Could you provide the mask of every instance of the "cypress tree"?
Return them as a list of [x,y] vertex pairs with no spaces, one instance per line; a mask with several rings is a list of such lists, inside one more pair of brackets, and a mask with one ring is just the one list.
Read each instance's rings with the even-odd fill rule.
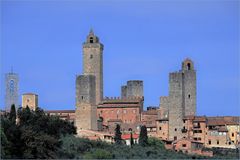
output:
[[116,144],[122,144],[122,140],[121,136],[122,134],[120,130],[120,126],[121,125],[117,124],[115,129],[115,133],[114,140]]
[[132,133],[131,131],[130,144],[132,148],[132,145],[134,145],[134,142]]
[[145,125],[141,126],[141,127],[139,139],[139,144],[142,146],[146,146],[148,143],[147,129]]
[[12,103],[9,117],[10,121],[15,122],[16,120],[16,111],[14,103],[13,105]]

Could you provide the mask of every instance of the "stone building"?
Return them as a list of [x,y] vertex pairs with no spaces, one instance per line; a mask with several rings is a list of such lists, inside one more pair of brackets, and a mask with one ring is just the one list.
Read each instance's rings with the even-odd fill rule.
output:
[[94,75],[96,80],[96,87],[95,91],[96,99],[96,104],[97,104],[102,101],[103,95],[103,48],[104,48],[103,44],[101,44],[98,37],[94,34],[93,30],[92,29],[87,37],[86,42],[83,43],[83,75]]
[[18,107],[19,103],[18,104],[18,99],[19,79],[18,74],[11,72],[12,73],[7,73],[5,76],[5,109],[8,113],[9,112],[11,108],[11,104],[12,105],[14,104],[16,108]]
[[129,80],[128,82],[127,80],[127,85],[125,85],[121,86],[121,97],[124,98],[139,97],[143,97],[143,81],[139,80]]
[[36,108],[37,106],[38,108],[38,95],[33,93],[26,93],[22,95],[22,107],[25,108],[28,106],[31,110],[35,110]]
[[174,72],[169,74],[169,96],[160,98],[161,102],[160,103],[160,111],[161,119],[168,118],[169,130],[168,135],[168,139],[171,140],[176,140],[183,137],[184,135],[181,130],[182,130],[183,124],[183,117],[191,115],[195,115],[196,109],[196,71],[194,70],[194,66],[193,62],[189,59],[187,59],[182,62],[182,69],[178,72]]
[[96,96],[96,92],[95,87],[96,89],[95,76],[93,75],[81,75],[76,77],[76,110],[75,115],[76,119],[75,120],[75,124],[77,128],[77,132],[79,133],[79,131],[84,130],[97,130],[97,115]]

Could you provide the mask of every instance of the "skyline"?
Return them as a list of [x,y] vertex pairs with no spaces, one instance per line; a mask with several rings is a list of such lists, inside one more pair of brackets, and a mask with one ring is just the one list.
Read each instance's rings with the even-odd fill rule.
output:
[[[222,1],[216,2],[210,1],[194,2],[182,1],[160,2],[152,1],[148,4],[145,0],[140,3],[128,2],[111,2],[107,1],[101,2],[94,1],[88,2],[64,2],[42,1],[33,2],[1,1],[2,24],[1,31],[2,44],[1,59],[1,86],[4,86],[4,74],[11,71],[11,65],[15,72],[19,74],[19,95],[28,92],[39,94],[39,106],[47,110],[70,109],[75,109],[75,76],[82,73],[82,44],[86,39],[90,29],[93,28],[94,32],[99,38],[104,47],[103,55],[104,95],[109,97],[120,96],[120,87],[125,84],[127,80],[143,80],[144,84],[145,108],[150,105],[159,106],[159,96],[168,96],[168,73],[181,70],[181,63],[186,57],[193,60],[197,74],[197,115],[239,115],[239,15],[239,2],[235,1],[228,2]],[[5,90],[1,87],[0,106],[3,110]]]

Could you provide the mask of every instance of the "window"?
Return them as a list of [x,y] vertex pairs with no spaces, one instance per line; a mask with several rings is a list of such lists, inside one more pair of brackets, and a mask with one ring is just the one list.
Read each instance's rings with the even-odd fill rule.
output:
[[177,136],[174,136],[174,140],[177,140]]
[[232,133],[232,137],[234,137],[234,133]]
[[81,97],[82,101],[84,98],[82,95]]
[[175,131],[177,131],[177,128],[175,128]]
[[161,130],[161,127],[159,127],[159,130]]
[[208,144],[211,145],[211,140],[210,141],[209,139]]
[[90,59],[94,58],[93,57],[92,53],[90,56]]
[[187,63],[187,70],[190,70],[191,68],[191,64],[189,63]]
[[190,98],[190,94],[189,93],[188,98]]
[[183,123],[187,122],[185,121],[187,120],[183,120]]
[[217,144],[219,144],[219,140],[217,140]]
[[90,43],[93,43],[93,37],[90,37]]
[[182,144],[182,147],[186,147],[186,144]]

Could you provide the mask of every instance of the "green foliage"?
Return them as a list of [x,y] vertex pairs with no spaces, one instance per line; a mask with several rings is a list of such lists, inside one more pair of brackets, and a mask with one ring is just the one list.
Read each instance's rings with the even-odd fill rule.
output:
[[84,159],[113,159],[113,157],[112,153],[106,150],[102,149],[95,149],[97,150],[92,150],[92,151],[85,154]]
[[135,144],[134,143],[132,132],[131,131],[130,144],[131,146]]
[[[147,145],[143,147],[143,146],[137,144],[130,147],[125,145],[111,144],[105,142],[99,141],[92,141],[87,139],[79,138],[69,135],[66,136],[61,138],[62,143],[63,142],[61,151],[58,158],[73,159],[190,159],[193,157],[182,153],[178,153],[170,150],[165,150],[163,142],[155,138],[149,138],[148,141]],[[206,158],[199,156],[195,156],[195,158]]]
[[139,144],[142,146],[147,146],[148,140],[147,129],[145,125],[144,125],[142,126],[141,126],[139,138]]
[[120,130],[120,125],[118,124],[116,124],[115,133],[114,140],[116,144],[122,144],[122,140],[121,136],[122,134]]
[[72,134],[76,134],[76,129],[73,124],[67,121],[62,120],[58,117],[45,115],[44,111],[38,107],[35,111],[31,111],[28,107],[24,108],[19,108],[17,115],[20,122],[16,124],[14,120],[13,122],[14,116],[14,110],[11,110],[10,114],[1,115],[1,139],[4,139],[1,144],[3,149],[3,154],[1,154],[1,158],[12,158],[16,159],[27,158],[38,158],[42,159],[47,158],[58,158],[58,150],[60,150],[61,144],[60,139],[61,135]]
[[16,121],[16,111],[14,103],[13,105],[12,103],[9,117],[9,119],[14,122]]

